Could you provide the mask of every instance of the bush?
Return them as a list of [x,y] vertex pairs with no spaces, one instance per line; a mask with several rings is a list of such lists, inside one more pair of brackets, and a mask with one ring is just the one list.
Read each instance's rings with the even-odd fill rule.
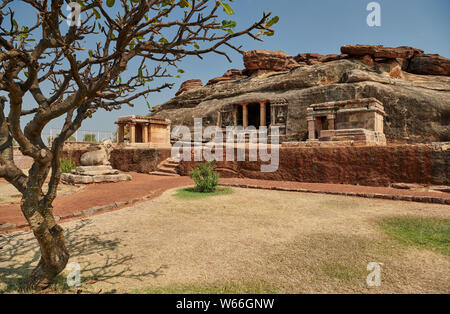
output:
[[64,159],[60,159],[60,168],[62,173],[70,173],[74,168],[75,170],[76,166],[75,162],[73,162],[67,159],[63,158]]
[[195,184],[194,190],[197,192],[207,193],[214,192],[217,187],[219,179],[219,173],[214,170],[215,165],[215,161],[211,162],[201,163],[197,168],[193,169],[189,176],[194,180]]

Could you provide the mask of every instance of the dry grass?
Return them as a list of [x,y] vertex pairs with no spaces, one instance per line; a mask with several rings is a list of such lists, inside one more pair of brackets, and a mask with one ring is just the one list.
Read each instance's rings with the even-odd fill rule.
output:
[[[17,190],[14,186],[7,182],[0,182],[0,205],[15,203],[19,203],[22,196]],[[72,185],[60,184],[58,187],[58,196],[66,195],[74,193],[80,191],[81,187],[76,186]],[[47,184],[44,184],[43,188],[45,192],[48,188]]]
[[[303,293],[357,292],[368,293],[450,293],[450,256],[418,247],[405,246],[390,237],[377,224],[383,218],[395,216],[450,218],[449,206],[429,204],[262,190],[233,189],[235,193],[199,199],[180,199],[174,196],[176,190],[167,191],[159,198],[125,209],[96,216],[86,220],[63,223],[68,232],[68,241],[72,255],[71,261],[80,263],[84,282],[80,288],[85,292],[136,292],[159,293],[184,292]],[[22,265],[33,258],[33,264],[37,263],[37,247],[29,233],[9,234],[8,243],[4,241],[0,263],[0,289],[14,291],[17,280],[30,270],[31,265]],[[382,287],[368,288],[366,284],[368,262],[382,263]]]

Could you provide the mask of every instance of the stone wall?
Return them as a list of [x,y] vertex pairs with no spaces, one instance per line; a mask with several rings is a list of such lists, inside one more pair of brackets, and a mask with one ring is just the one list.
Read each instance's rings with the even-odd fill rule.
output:
[[155,170],[160,162],[170,157],[171,153],[171,149],[153,148],[120,148],[112,150],[110,161],[113,167],[114,168],[125,172],[130,171],[144,173],[148,173]]
[[[429,145],[422,144],[416,145],[365,146],[323,147],[280,147],[280,161],[278,171],[271,173],[264,173],[260,171],[261,161],[251,162],[243,162],[233,161],[217,163],[217,170],[225,177],[235,177],[259,179],[278,180],[324,183],[349,184],[356,184],[372,186],[388,186],[393,183],[400,182],[428,184],[450,184],[449,164],[450,145]],[[180,162],[179,173],[186,176],[199,162]],[[246,159],[248,161],[248,151]]]
[[[110,161],[113,168],[118,170],[127,172],[128,171],[147,173],[156,169],[158,164],[169,157],[171,153],[171,149],[165,148],[115,148],[111,153]],[[88,151],[87,147],[76,147],[71,148],[65,148],[62,153],[62,158],[66,158],[80,166],[80,159],[81,155]]]

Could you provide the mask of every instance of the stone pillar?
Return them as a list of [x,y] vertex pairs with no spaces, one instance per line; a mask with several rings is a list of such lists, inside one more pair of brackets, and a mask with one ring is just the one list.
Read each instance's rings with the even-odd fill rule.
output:
[[311,140],[315,140],[315,120],[313,116],[309,116],[307,117],[308,125],[308,139]]
[[125,125],[123,124],[119,124],[118,127],[118,143],[123,143],[124,141],[124,129]]
[[135,143],[136,138],[135,133],[135,123],[130,123],[129,126],[129,135],[130,143]]
[[260,102],[260,126],[266,126],[266,103],[264,102]]
[[329,115],[327,116],[328,124],[328,130],[334,130],[335,128],[335,115]]
[[220,128],[222,128],[222,115],[220,111],[218,111],[217,116],[217,126]]
[[245,130],[248,126],[248,111],[247,104],[243,104],[242,106],[243,116],[243,127]]
[[142,142],[144,143],[148,143],[149,141],[148,127],[148,123],[143,123],[142,126]]
[[239,106],[235,105],[233,107],[233,121],[234,127],[237,127],[237,115],[238,107]]

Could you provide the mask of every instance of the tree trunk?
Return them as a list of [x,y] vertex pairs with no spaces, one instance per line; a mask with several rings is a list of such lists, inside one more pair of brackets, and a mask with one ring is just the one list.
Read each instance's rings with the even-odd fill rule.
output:
[[63,228],[58,225],[54,225],[51,229],[47,229],[44,233],[46,235],[38,235],[35,231],[34,233],[40,245],[41,257],[37,266],[28,277],[25,283],[25,287],[28,289],[37,290],[41,290],[48,287],[59,273],[64,270],[69,258],[69,254],[65,245],[63,232]]
[[48,204],[43,196],[42,191],[40,186],[33,186],[30,184],[23,196],[21,207],[23,213],[29,224],[40,247],[41,258],[36,268],[34,269],[25,282],[25,289],[40,290],[47,288],[58,274],[64,270],[69,258],[69,253],[65,244],[63,228],[56,224],[52,211],[52,207]]

